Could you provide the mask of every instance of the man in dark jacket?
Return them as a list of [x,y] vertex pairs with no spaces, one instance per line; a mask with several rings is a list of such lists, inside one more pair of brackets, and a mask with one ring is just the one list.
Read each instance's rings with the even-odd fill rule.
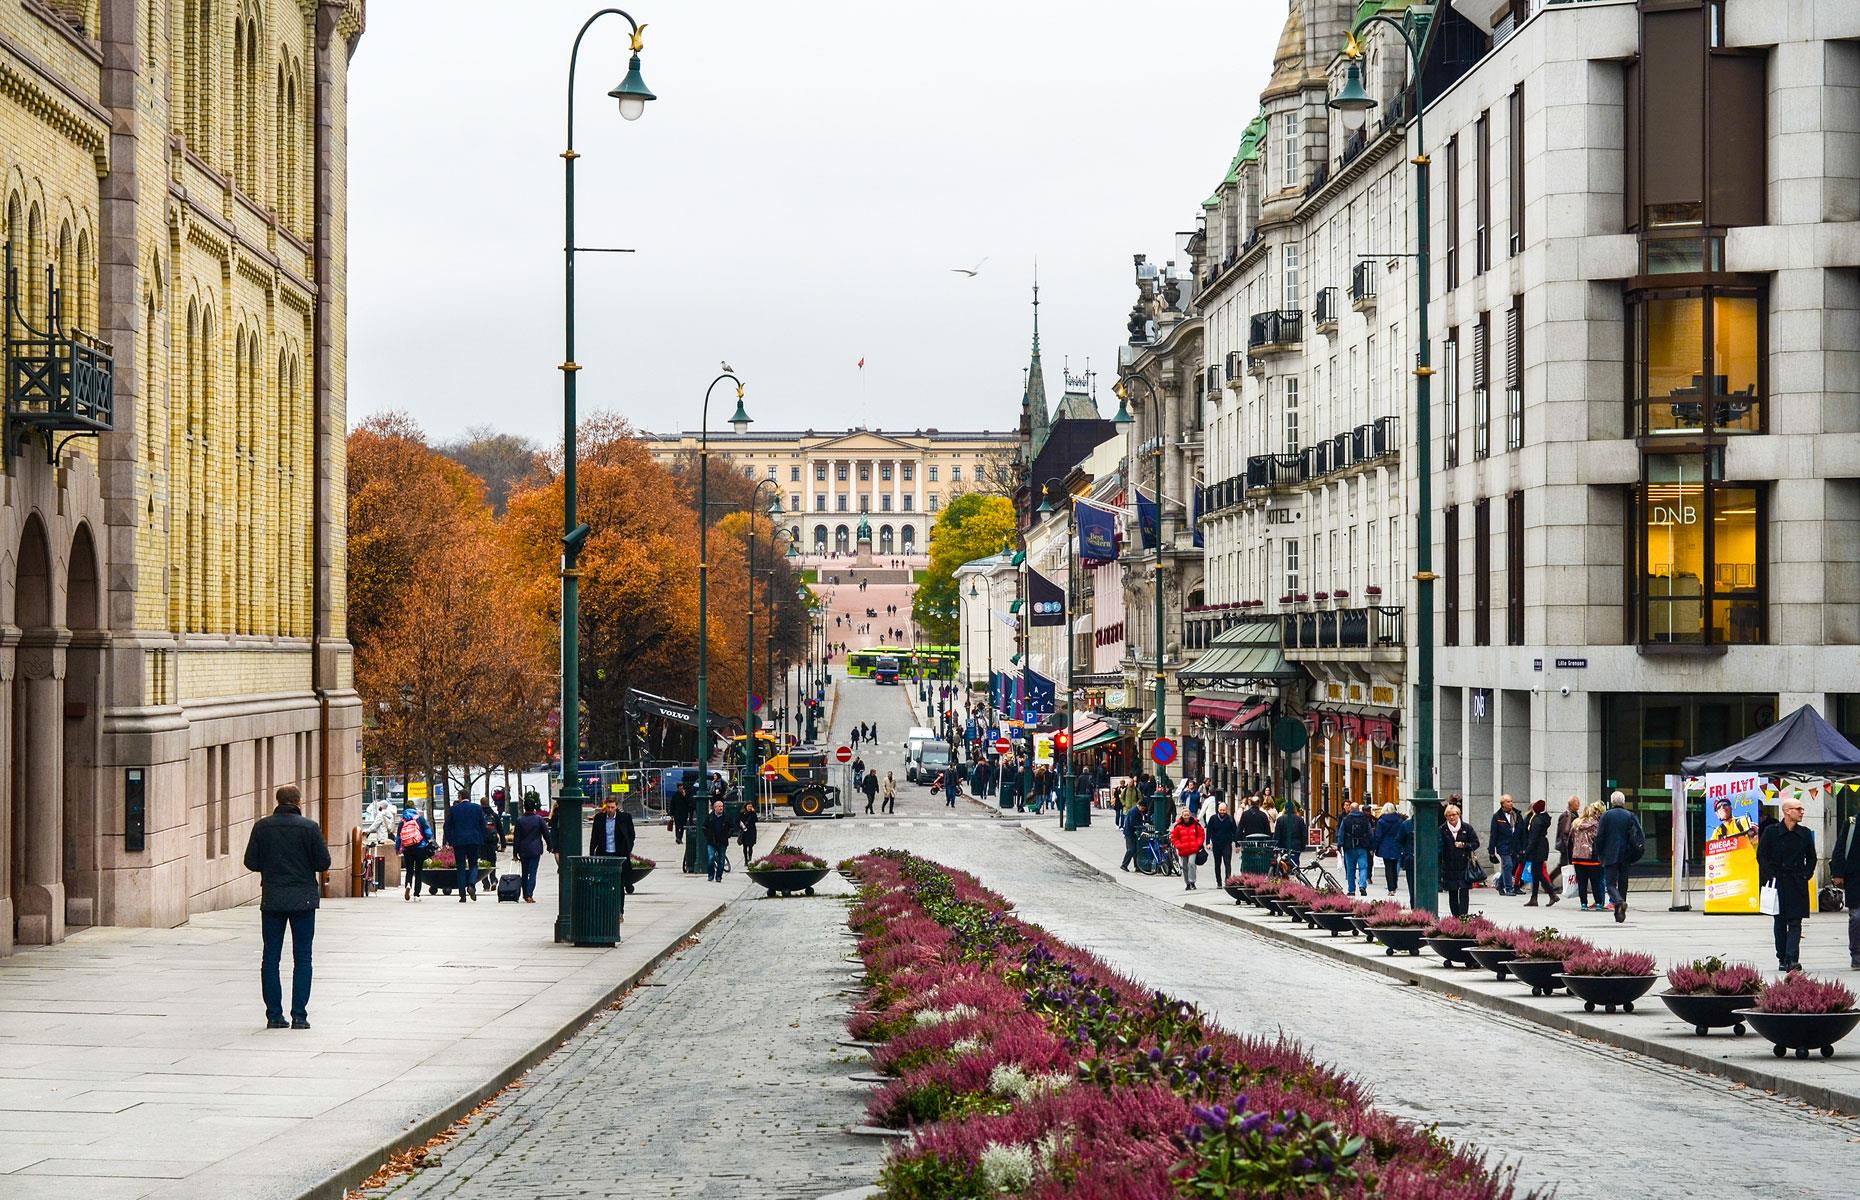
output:
[[727,865],[730,843],[738,825],[726,814],[724,802],[719,800],[713,803],[711,811],[703,822],[703,832],[708,860],[708,879],[713,882],[720,882]]
[[1627,808],[1625,794],[1617,789],[1611,794],[1610,809],[1600,819],[1596,842],[1596,852],[1603,869],[1606,891],[1618,923],[1626,920],[1627,868],[1639,858],[1644,845],[1644,834],[1634,813]]
[[444,823],[444,843],[454,850],[460,903],[469,899],[475,902],[479,857],[487,834],[485,813],[482,807],[471,800],[469,788],[461,789],[460,798],[449,807]]
[[321,901],[318,874],[331,868],[331,858],[319,825],[301,814],[299,788],[290,784],[277,789],[275,813],[254,823],[243,859],[246,869],[261,874],[261,921],[263,944],[261,988],[269,1028],[286,1028],[283,1011],[280,965],[286,927],[290,931],[294,964],[289,1027],[308,1030],[307,1006],[312,984],[312,951],[316,912]]
[[604,799],[591,824],[589,850],[591,856],[620,858],[622,883],[620,899],[623,914],[625,889],[630,880],[630,862],[636,839],[635,826],[631,815],[618,810],[617,803],[610,797]]
[[556,847],[550,823],[541,813],[539,800],[533,797],[526,797],[523,803],[523,815],[517,819],[514,835],[515,851],[521,865],[522,891],[524,902],[533,903],[540,860],[545,852],[556,852]]
[[1366,895],[1370,872],[1370,853],[1373,836],[1373,826],[1369,815],[1367,802],[1363,801],[1346,811],[1338,824],[1337,841],[1345,872],[1347,895]]
[[1239,832],[1242,837],[1263,836],[1270,835],[1272,828],[1270,820],[1264,812],[1259,796],[1255,795],[1249,798],[1238,819]]
[[1523,821],[1511,795],[1505,793],[1501,797],[1499,809],[1494,812],[1489,831],[1488,851],[1493,863],[1502,864],[1496,887],[1501,895],[1517,895],[1516,879],[1517,865],[1522,846]]
[[1845,887],[1848,913],[1848,936],[1851,966],[1860,971],[1860,816],[1848,818],[1844,826],[1835,833],[1835,852],[1830,864],[1830,875],[1834,885]]
[[1228,803],[1221,801],[1206,827],[1208,848],[1213,859],[1215,882],[1223,887],[1232,874],[1232,849],[1239,835],[1238,825],[1230,813]]
[[1284,811],[1273,831],[1274,843],[1289,855],[1295,868],[1300,864],[1308,836],[1308,824],[1295,805],[1288,800]]
[[676,843],[682,843],[686,828],[691,820],[694,803],[687,783],[680,782],[677,787],[668,807],[673,823]]
[[1792,797],[1782,800],[1782,820],[1766,829],[1759,837],[1757,855],[1760,883],[1775,885],[1779,909],[1773,919],[1775,945],[1780,971],[1800,970],[1800,943],[1802,921],[1809,915],[1809,890],[1814,878],[1817,859],[1813,833],[1802,822],[1805,807],[1800,799]]
[[861,789],[865,796],[866,800],[864,811],[868,814],[873,814],[875,802],[879,791],[879,783],[876,771],[868,771],[862,780]]

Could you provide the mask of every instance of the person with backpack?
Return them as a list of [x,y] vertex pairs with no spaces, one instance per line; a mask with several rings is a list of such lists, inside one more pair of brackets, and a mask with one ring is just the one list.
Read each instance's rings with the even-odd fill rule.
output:
[[1370,850],[1374,834],[1374,828],[1368,814],[1368,801],[1361,801],[1344,813],[1337,827],[1337,839],[1345,874],[1346,894],[1366,896],[1370,873]]
[[1404,819],[1393,803],[1384,803],[1373,826],[1372,834],[1374,855],[1382,861],[1388,896],[1395,897],[1404,857]]
[[422,873],[432,850],[433,835],[429,823],[414,807],[408,806],[402,812],[396,835],[396,841],[402,862],[403,900],[415,900],[421,897]]
[[556,853],[555,839],[548,820],[541,815],[539,801],[530,796],[523,801],[523,812],[516,822],[515,835],[515,851],[520,861],[522,897],[525,903],[535,903],[534,896],[540,860],[544,852]]
[[1627,907],[1627,868],[1642,857],[1645,847],[1644,832],[1635,814],[1626,807],[1626,797],[1622,791],[1616,790],[1611,794],[1609,811],[1602,816],[1597,836],[1597,855],[1602,865],[1608,900],[1613,909],[1616,923],[1625,922]]

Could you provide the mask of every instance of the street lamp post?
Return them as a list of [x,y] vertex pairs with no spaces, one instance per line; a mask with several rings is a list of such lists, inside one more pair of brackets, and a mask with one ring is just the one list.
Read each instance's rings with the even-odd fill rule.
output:
[[[758,768],[757,764],[758,748],[755,736],[754,681],[755,605],[756,508],[763,486],[775,486],[777,490],[768,510],[771,516],[780,512],[779,486],[774,480],[765,479],[758,481],[752,492],[748,516],[746,561],[748,590],[746,609],[745,728],[742,758],[741,802],[752,802],[757,792]],[[765,690],[763,701],[765,709],[770,701]]]
[[[561,665],[561,751],[558,800],[555,813],[558,846],[565,859],[578,858],[582,848],[581,822],[583,797],[578,776],[579,727],[578,558],[592,529],[578,520],[576,378],[581,366],[575,359],[575,187],[574,88],[580,46],[589,28],[603,16],[616,15],[625,20],[631,29],[631,59],[626,77],[606,94],[617,101],[621,117],[630,121],[642,116],[646,102],[655,98],[641,79],[639,53],[642,48],[644,27],[619,8],[602,8],[586,19],[573,41],[567,78],[565,148],[561,155],[565,165],[564,286],[565,293],[563,383],[564,429],[564,533],[562,538],[560,643]],[[569,941],[572,904],[572,867],[558,890],[558,914],[554,932],[555,941]]]
[[1423,112],[1425,103],[1421,59],[1435,12],[1434,4],[1410,4],[1404,22],[1382,14],[1367,17],[1353,28],[1345,52],[1350,60],[1343,89],[1329,101],[1348,130],[1360,129],[1376,101],[1364,91],[1358,61],[1361,55],[1359,36],[1371,23],[1385,24],[1400,36],[1409,53],[1415,129],[1414,175],[1418,290],[1415,433],[1414,442],[1418,513],[1415,581],[1416,659],[1413,819],[1414,869],[1412,875],[1415,906],[1430,912],[1438,912],[1440,802],[1434,779],[1434,697],[1432,548],[1430,354],[1428,310],[1430,291],[1430,248],[1428,198],[1429,157],[1426,150]]
[[[995,718],[992,634],[993,613],[992,608],[993,576],[984,576],[988,585],[984,610],[984,621],[986,628],[988,692],[989,696],[987,707],[990,727],[994,725]],[[972,579],[970,594],[972,600],[978,596],[978,583]]]
[[[731,422],[740,430],[750,422],[743,405],[744,385],[732,372],[726,370],[715,377],[706,390],[701,410],[699,464],[699,611],[696,719],[697,723],[697,765],[700,773],[694,798],[694,828],[700,828],[710,804],[710,740],[708,694],[708,541],[709,509],[708,484],[708,408],[714,388],[726,379],[736,387],[738,405]],[[702,837],[686,837],[684,870],[689,873],[704,872]]]
[[[1074,663],[1073,658],[1073,614],[1074,574],[1073,551],[1075,505],[1072,495],[1066,494],[1067,515],[1066,562],[1066,582],[1064,608],[1064,631],[1066,674],[1066,697],[1061,727],[1065,735],[1060,750],[1060,787],[1059,800],[1063,830],[1075,830],[1078,824],[1078,814],[1073,807],[1073,782],[1070,757],[1073,722]],[[1064,492],[1061,481],[1057,477],[1045,480],[1042,487],[1045,496],[1038,511],[1047,516],[1053,515],[1052,499]]]
[[[1163,432],[1161,399],[1155,387],[1145,375],[1136,374],[1127,377],[1119,387],[1120,407],[1114,423],[1127,426],[1133,421],[1124,405],[1126,385],[1133,382],[1144,386],[1153,413],[1156,433],[1152,450],[1152,486],[1156,511],[1154,582],[1154,658],[1155,686],[1153,743],[1166,735],[1166,704],[1164,596],[1164,499],[1162,489]],[[1153,821],[1159,825],[1164,809],[1161,796],[1168,779],[1166,767],[1159,762],[1156,769],[1157,797]]]

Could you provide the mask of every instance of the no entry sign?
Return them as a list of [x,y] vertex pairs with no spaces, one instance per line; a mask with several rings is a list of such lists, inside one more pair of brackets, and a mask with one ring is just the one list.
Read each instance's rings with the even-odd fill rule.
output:
[[1149,756],[1160,766],[1166,766],[1175,760],[1177,752],[1176,744],[1170,738],[1163,737],[1155,739]]
[[852,760],[853,753],[849,745],[841,745],[836,749],[835,754],[837,761],[843,764],[848,763]]
[[997,737],[993,743],[993,748],[997,754],[1008,754],[1012,749],[1012,743],[1007,737]]
[[751,711],[758,712],[762,709],[764,703],[763,699],[759,694],[751,693],[749,704]]
[[777,779],[777,772],[772,769],[766,769],[762,776],[765,781],[772,782]]

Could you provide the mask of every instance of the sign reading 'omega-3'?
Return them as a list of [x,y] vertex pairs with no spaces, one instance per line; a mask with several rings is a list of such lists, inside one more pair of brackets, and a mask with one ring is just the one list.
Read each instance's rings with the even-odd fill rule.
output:
[[1706,827],[1710,831],[1705,844],[1705,913],[1757,914],[1759,910],[1758,871],[1755,846],[1760,809],[1762,778],[1752,773],[1708,774],[1705,778]]

